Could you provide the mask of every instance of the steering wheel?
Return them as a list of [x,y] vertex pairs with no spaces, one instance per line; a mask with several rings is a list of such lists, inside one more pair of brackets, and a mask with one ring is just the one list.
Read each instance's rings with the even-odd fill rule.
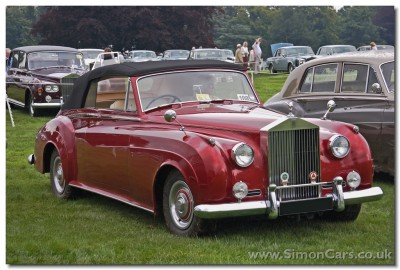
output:
[[176,101],[181,102],[181,99],[174,95],[170,94],[164,94],[166,95],[162,95],[157,97],[150,101],[148,105],[147,105],[145,109],[148,109],[150,106],[151,105],[156,101],[163,98],[172,98],[171,102],[169,103],[174,103]]

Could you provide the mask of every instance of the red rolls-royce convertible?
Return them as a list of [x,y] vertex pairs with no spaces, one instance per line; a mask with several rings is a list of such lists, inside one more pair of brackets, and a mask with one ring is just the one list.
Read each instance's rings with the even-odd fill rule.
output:
[[[357,218],[362,203],[379,199],[383,194],[382,190],[372,185],[373,167],[369,146],[355,125],[323,119],[300,119],[291,114],[291,103],[288,114],[280,114],[264,108],[243,66],[216,60],[194,60],[190,61],[167,61],[136,63],[124,63],[101,67],[85,74],[76,81],[72,94],[56,117],[44,125],[38,132],[35,142],[35,151],[28,159],[40,173],[49,173],[52,189],[56,197],[66,199],[73,197],[78,189],[94,192],[140,208],[152,213],[163,215],[167,226],[173,234],[187,236],[197,235],[205,231],[210,220],[227,217],[253,215],[263,215],[272,219],[288,215],[326,216],[340,220],[353,220]],[[334,105],[330,101],[325,115],[334,109]]]

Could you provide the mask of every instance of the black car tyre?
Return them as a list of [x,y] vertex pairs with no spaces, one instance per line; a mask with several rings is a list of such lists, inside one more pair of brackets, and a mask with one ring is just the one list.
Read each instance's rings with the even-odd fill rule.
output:
[[271,63],[268,68],[270,73],[273,74],[271,73],[276,73],[276,71]]
[[353,205],[350,205],[346,206],[344,211],[340,212],[333,211],[325,212],[323,216],[325,218],[331,221],[352,221],[356,220],[361,210],[361,204],[357,204]]
[[32,106],[33,104],[33,100],[31,95],[28,95],[27,101],[27,105],[28,111],[30,115],[30,116],[34,117],[38,115],[37,110]]
[[170,231],[175,234],[181,236],[195,236],[204,232],[204,221],[194,215],[194,200],[191,191],[184,178],[178,171],[171,172],[165,181],[163,192],[163,213],[166,224]]
[[288,67],[288,71],[289,75],[294,69],[294,66],[291,64],[289,64]]
[[57,150],[53,150],[51,157],[50,166],[50,180],[52,188],[53,194],[58,198],[64,199],[68,199],[72,198],[73,194],[73,188],[65,181],[63,173],[62,162],[61,158]]

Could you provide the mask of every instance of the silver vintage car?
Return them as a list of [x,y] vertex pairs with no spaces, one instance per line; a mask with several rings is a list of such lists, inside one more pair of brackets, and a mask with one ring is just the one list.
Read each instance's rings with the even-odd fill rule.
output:
[[329,114],[328,119],[351,123],[357,126],[370,145],[374,159],[375,171],[394,175],[395,171],[395,72],[394,51],[376,51],[358,52],[334,55],[320,58],[302,65],[290,74],[280,92],[263,104],[267,108],[286,113],[290,112],[299,117],[311,117],[320,118],[326,110],[326,105],[329,100],[333,100],[336,105],[335,111]]

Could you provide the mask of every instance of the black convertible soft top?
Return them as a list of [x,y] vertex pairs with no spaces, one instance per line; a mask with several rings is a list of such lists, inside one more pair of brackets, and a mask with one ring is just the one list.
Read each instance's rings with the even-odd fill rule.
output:
[[164,61],[136,62],[130,62],[100,67],[86,73],[77,79],[74,85],[72,93],[66,103],[62,106],[61,110],[75,109],[84,107],[84,98],[86,97],[91,81],[103,78],[117,76],[125,76],[129,77],[146,75],[163,72],[192,69],[203,69],[207,68],[214,69],[228,69],[242,71],[246,71],[246,68],[241,65],[231,63],[217,60],[166,60]]

